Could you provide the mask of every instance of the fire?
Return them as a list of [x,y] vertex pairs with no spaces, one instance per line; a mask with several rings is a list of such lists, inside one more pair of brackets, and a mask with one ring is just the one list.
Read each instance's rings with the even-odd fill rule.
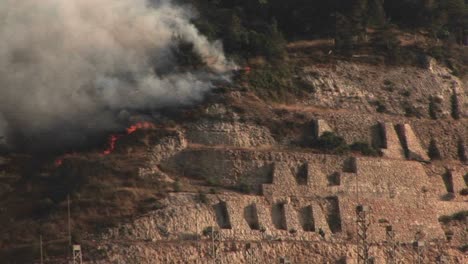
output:
[[[110,154],[115,150],[116,144],[119,139],[120,138],[126,136],[124,135],[129,135],[137,131],[138,130],[142,130],[155,129],[156,127],[153,123],[147,122],[140,122],[133,125],[132,125],[126,129],[126,133],[116,134],[111,134],[108,139],[108,146],[101,154],[105,156]],[[55,159],[54,163],[55,167],[60,167],[63,163],[64,159],[78,154],[74,153],[68,153],[70,154],[65,154]]]
[[[133,125],[132,125],[126,129],[126,134],[129,135],[137,131],[137,130],[146,129],[154,129],[155,127],[156,126],[152,123],[148,122],[140,122]],[[102,152],[103,155],[108,155],[112,153],[114,151],[117,140],[125,135],[121,134],[112,134],[109,138],[109,144],[107,149]]]
[[78,154],[74,152],[72,153],[67,153],[60,156],[55,159],[54,162],[55,167],[60,167],[63,163],[63,161],[67,158],[72,157],[77,155]]
[[127,133],[127,134],[131,134],[140,129],[153,129],[155,128],[154,124],[153,124],[149,122],[141,122],[136,124],[135,124],[126,129]]
[[108,155],[112,153],[114,151],[116,142],[117,142],[118,138],[119,138],[123,135],[118,135],[114,134],[109,137],[109,144],[107,149],[103,151],[102,155]]
[[61,157],[59,158],[57,158],[54,162],[55,166],[58,167],[62,165],[63,163],[63,158]]

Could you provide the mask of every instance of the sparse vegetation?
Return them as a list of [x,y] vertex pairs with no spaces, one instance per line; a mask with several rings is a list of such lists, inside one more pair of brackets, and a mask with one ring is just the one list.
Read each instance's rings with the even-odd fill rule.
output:
[[182,186],[179,180],[177,180],[173,182],[173,188],[174,192],[180,192],[182,190]]
[[460,193],[461,195],[466,196],[468,195],[468,188],[465,188],[461,190]]
[[460,160],[460,161],[465,162],[467,162],[468,160],[468,158],[466,152],[465,145],[464,141],[460,138],[457,143],[457,153]]
[[218,186],[220,185],[220,181],[219,178],[215,177],[208,177],[204,180],[206,180],[208,186]]
[[429,115],[432,119],[436,120],[438,117],[439,107],[434,98],[432,97],[430,97],[429,100],[429,108],[428,106],[429,111]]
[[451,114],[452,118],[457,119],[457,120],[460,119],[460,108],[458,100],[458,97],[456,92],[452,92],[454,93],[451,96]]
[[339,154],[342,154],[350,150],[349,149],[349,148],[345,141],[342,137],[338,136],[332,132],[328,132],[323,133],[318,139],[316,139],[313,145],[318,148],[328,152]]
[[250,194],[252,192],[252,188],[247,182],[243,181],[240,183],[239,184],[237,188],[238,191],[245,194]]
[[356,142],[350,145],[350,149],[353,151],[357,151],[366,156],[379,156],[379,151],[366,142]]
[[387,112],[387,108],[386,107],[382,102],[378,101],[375,102],[376,107],[376,111],[379,113],[383,113]]
[[208,199],[205,193],[204,193],[200,191],[198,194],[197,199],[199,203],[206,204],[208,203]]
[[431,160],[437,160],[441,159],[441,155],[439,150],[437,146],[437,143],[435,139],[431,139],[428,150],[428,155]]
[[468,211],[460,211],[451,215],[444,215],[439,217],[439,222],[444,223],[442,224],[447,224],[452,221],[465,221],[466,217],[468,217]]

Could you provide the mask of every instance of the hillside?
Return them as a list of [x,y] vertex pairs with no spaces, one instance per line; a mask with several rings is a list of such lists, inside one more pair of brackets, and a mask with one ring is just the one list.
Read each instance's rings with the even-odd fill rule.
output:
[[[422,5],[408,6],[408,1],[358,1],[309,4],[296,0],[285,6],[279,1],[198,1],[192,2],[200,14],[180,23],[178,9],[163,9],[175,17],[158,14],[162,21],[183,28],[180,39],[168,36],[168,48],[155,47],[139,35],[135,43],[126,38],[118,39],[142,54],[151,53],[141,47],[146,45],[161,53],[140,65],[133,51],[105,53],[116,58],[109,67],[93,70],[113,73],[94,90],[81,83],[72,94],[79,99],[59,103],[60,107],[91,97],[91,101],[63,116],[67,122],[42,117],[4,137],[16,143],[0,148],[0,263],[40,263],[40,237],[44,263],[65,263],[71,254],[69,243],[81,246],[84,263],[289,263],[358,263],[359,256],[364,254],[377,263],[468,263],[468,57],[463,24],[458,23],[466,14],[454,14],[458,1],[413,1]],[[221,39],[226,57],[218,54],[221,49],[194,33],[191,22],[210,40]],[[136,87],[127,94],[108,89],[107,83]],[[0,134],[3,114],[12,119],[8,108],[0,108]],[[113,64],[121,61],[132,65],[127,69]],[[37,129],[37,123],[52,124],[44,130]],[[111,102],[97,107],[94,103],[104,99]],[[338,22],[350,25],[343,32]],[[146,66],[155,72],[148,79]],[[70,135],[77,135],[78,139],[67,141]],[[37,112],[44,110],[38,102]],[[161,59],[153,65],[146,62]],[[361,15],[367,19],[355,21]],[[49,98],[45,102],[57,102]]]

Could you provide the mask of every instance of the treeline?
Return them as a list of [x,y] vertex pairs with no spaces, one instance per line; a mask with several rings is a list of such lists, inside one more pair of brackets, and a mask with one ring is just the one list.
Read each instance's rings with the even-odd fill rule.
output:
[[[236,56],[248,56],[262,55],[268,57],[274,57],[283,56],[285,40],[308,39],[328,37],[336,40],[337,49],[348,50],[353,49],[353,44],[365,34],[367,28],[371,27],[384,31],[390,27],[398,27],[405,30],[423,29],[430,33],[432,37],[462,44],[467,35],[468,23],[468,0],[330,0],[326,1],[294,0],[202,0],[189,1],[183,0],[195,4],[200,13],[199,17],[194,21],[200,30],[212,39],[223,39],[225,50],[230,54]],[[383,32],[382,37],[387,37]]]

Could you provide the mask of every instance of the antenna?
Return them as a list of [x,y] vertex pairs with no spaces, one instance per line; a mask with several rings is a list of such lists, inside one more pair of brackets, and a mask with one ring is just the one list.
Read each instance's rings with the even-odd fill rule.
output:
[[370,224],[368,217],[369,212],[370,214],[370,207],[363,205],[358,205],[356,208],[357,220],[356,220],[358,228],[357,233],[357,242],[358,264],[370,264],[371,262],[369,255],[369,250],[370,246],[368,242],[368,231]]
[[221,244],[221,234],[219,230],[215,230],[215,228],[216,227],[212,226],[211,230],[211,234],[212,244],[211,242],[212,255],[214,262],[214,264],[220,264],[221,262],[221,256],[219,250],[220,252]]

